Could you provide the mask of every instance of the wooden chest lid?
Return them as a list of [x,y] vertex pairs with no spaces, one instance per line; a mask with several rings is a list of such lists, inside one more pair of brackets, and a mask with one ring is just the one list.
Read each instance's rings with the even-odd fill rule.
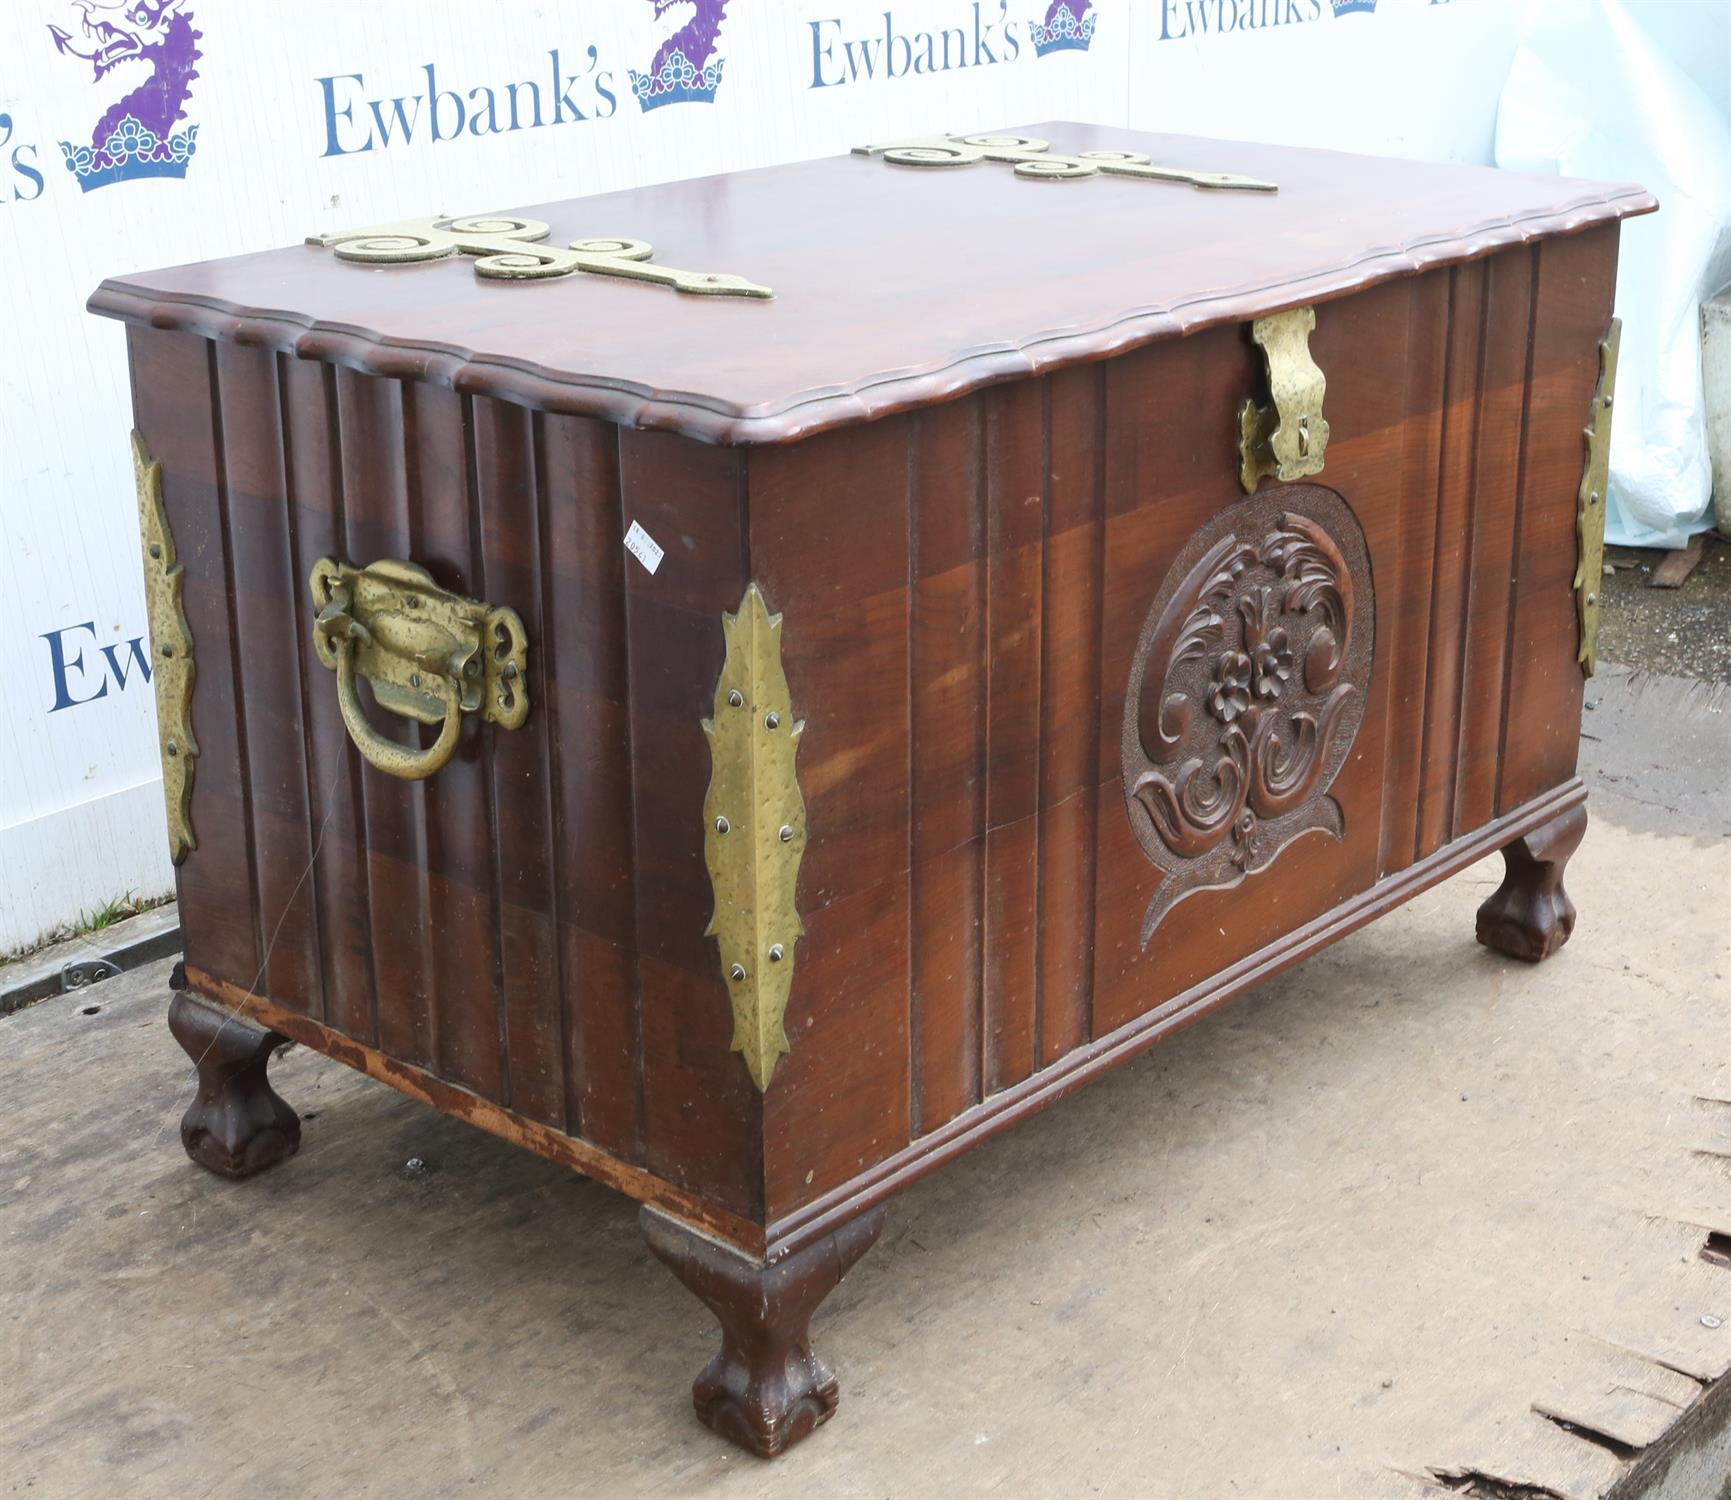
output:
[[[107,280],[91,298],[92,311],[142,324],[261,344],[390,376],[432,379],[529,405],[729,443],[780,442],[954,396],[984,384],[1108,355],[1207,326],[1337,297],[1376,282],[1657,208],[1640,187],[1052,122],[1007,132],[1049,142],[1052,154],[1115,149],[1146,153],[1155,163],[1273,180],[1278,192],[1216,191],[1109,175],[1040,182],[992,160],[951,167],[898,166],[858,154],[625,191],[522,210],[551,226],[550,246],[605,235],[651,242],[656,262],[695,271],[732,273],[773,288],[773,299],[707,296],[585,273],[529,283],[481,279],[468,255],[393,267],[356,264],[314,244]],[[485,205],[428,205],[463,214]]]

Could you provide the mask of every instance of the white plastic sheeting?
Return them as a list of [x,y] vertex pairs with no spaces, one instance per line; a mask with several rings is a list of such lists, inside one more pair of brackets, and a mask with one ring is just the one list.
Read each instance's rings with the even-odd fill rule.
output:
[[1700,364],[1700,302],[1731,279],[1731,126],[1688,75],[1668,59],[1623,0],[1544,0],[1518,49],[1500,100],[1495,142],[1495,163],[1508,169],[1640,182],[1658,196],[1661,213],[1624,224],[1616,297],[1623,333],[1611,458],[1611,502],[1607,516],[1607,537],[1622,544],[1674,547],[1707,526],[1711,487]]

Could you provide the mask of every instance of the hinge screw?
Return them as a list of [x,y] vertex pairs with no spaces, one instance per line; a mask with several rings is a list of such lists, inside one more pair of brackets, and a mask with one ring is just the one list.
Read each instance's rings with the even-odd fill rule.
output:
[[715,828],[718,834],[724,835],[730,831],[730,824],[728,819],[724,816],[718,816],[715,820]]
[[173,756],[177,756],[179,752],[179,747],[177,741],[173,739],[168,739],[165,744],[165,749],[168,755]]
[[779,727],[780,721],[779,713],[772,711],[765,715],[764,722],[766,729],[773,731]]
[[746,975],[746,971],[743,965],[735,963],[731,967],[729,971],[731,979],[736,982],[744,981]]
[[779,837],[781,842],[786,843],[791,842],[794,835],[794,831],[791,825],[783,825],[779,831]]
[[744,702],[743,695],[736,689],[729,692],[727,700],[730,706],[737,708],[743,706]]
[[775,962],[781,961],[784,956],[784,947],[780,944],[775,944],[769,949],[768,954],[770,961]]

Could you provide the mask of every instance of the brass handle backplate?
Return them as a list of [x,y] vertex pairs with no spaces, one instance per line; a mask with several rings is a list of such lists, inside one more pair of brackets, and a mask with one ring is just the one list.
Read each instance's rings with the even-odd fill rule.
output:
[[1254,320],[1250,336],[1263,352],[1272,404],[1265,405],[1247,397],[1239,410],[1240,479],[1246,493],[1254,492],[1262,477],[1271,474],[1283,482],[1296,481],[1322,472],[1330,428],[1322,413],[1327,379],[1310,355],[1308,340],[1317,323],[1314,308],[1304,307]]
[[[425,568],[404,561],[384,560],[363,569],[324,558],[315,564],[309,581],[315,610],[314,641],[319,660],[336,673],[339,705],[351,739],[369,765],[401,779],[423,779],[442,769],[456,749],[463,713],[476,713],[508,730],[520,727],[528,715],[525,631],[516,611],[466,599],[438,588]],[[354,682],[357,674],[366,678],[380,707],[418,721],[443,725],[437,741],[426,749],[413,749],[379,732],[368,722]]]

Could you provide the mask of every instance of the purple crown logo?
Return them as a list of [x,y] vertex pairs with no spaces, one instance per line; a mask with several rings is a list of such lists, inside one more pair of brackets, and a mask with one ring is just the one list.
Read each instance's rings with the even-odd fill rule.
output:
[[1355,13],[1374,14],[1379,0],[1330,0],[1335,18]]
[[183,179],[197,147],[198,125],[176,128],[185,118],[202,34],[193,28],[190,0],[75,0],[78,36],[59,24],[48,27],[58,53],[90,65],[93,83],[101,83],[111,72],[134,86],[110,106],[94,128],[88,146],[60,141],[66,167],[86,192],[120,181],[151,177]]
[[1097,25],[1097,15],[1092,12],[1091,0],[1054,0],[1043,21],[1030,22],[1029,31],[1038,58],[1054,52],[1070,50],[1087,51],[1090,45]]
[[[646,73],[628,69],[631,88],[644,112],[675,102],[712,102],[721,83],[724,61],[717,53],[717,39],[729,0],[684,0],[695,5],[691,17],[661,44]],[[681,0],[651,0],[658,19]]]

